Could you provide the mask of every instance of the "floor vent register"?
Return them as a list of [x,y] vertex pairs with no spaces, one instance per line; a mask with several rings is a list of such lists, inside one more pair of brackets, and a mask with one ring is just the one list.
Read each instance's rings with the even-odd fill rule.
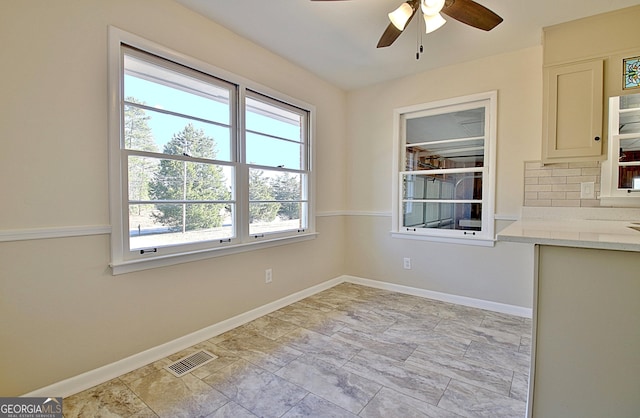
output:
[[205,350],[201,350],[197,352],[182,358],[171,364],[164,368],[177,377],[180,377],[200,367],[217,358],[215,355]]

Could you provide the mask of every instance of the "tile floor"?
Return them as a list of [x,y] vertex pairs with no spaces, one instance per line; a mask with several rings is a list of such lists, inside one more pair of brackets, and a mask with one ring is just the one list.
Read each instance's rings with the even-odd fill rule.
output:
[[[531,341],[531,320],[347,283],[343,283],[154,363],[64,399],[64,417],[287,417],[492,417],[525,417]],[[179,378],[166,371],[163,367],[202,348],[215,355],[216,359]]]

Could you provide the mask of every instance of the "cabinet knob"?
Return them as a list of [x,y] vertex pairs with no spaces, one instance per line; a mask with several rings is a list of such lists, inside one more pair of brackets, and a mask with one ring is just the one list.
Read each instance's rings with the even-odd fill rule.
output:
[[597,136],[593,139],[596,141],[600,141],[601,138],[598,136]]

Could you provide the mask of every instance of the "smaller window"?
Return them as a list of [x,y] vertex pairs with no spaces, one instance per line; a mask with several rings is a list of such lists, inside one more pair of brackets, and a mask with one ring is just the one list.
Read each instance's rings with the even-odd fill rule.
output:
[[610,98],[609,111],[609,137],[608,160],[602,163],[602,185],[601,202],[606,205],[625,206],[640,206],[640,94],[634,94]]
[[397,199],[394,205],[394,236],[490,245],[493,243],[493,215],[496,93],[487,93],[396,110],[396,122],[398,126],[396,145],[398,156],[394,162],[396,177],[394,181]]
[[301,232],[309,228],[307,213],[309,204],[308,193],[309,164],[308,133],[308,112],[291,105],[275,100],[251,91],[247,91],[245,106],[246,156],[249,173],[249,235],[256,237],[297,231]]

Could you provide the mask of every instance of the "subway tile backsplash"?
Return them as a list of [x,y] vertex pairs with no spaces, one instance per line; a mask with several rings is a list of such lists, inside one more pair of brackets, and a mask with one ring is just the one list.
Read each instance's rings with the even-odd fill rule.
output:
[[[524,206],[537,207],[600,207],[600,161],[549,164],[544,165],[539,161],[529,161],[525,163],[524,178]],[[594,182],[595,199],[580,199],[582,182]]]

